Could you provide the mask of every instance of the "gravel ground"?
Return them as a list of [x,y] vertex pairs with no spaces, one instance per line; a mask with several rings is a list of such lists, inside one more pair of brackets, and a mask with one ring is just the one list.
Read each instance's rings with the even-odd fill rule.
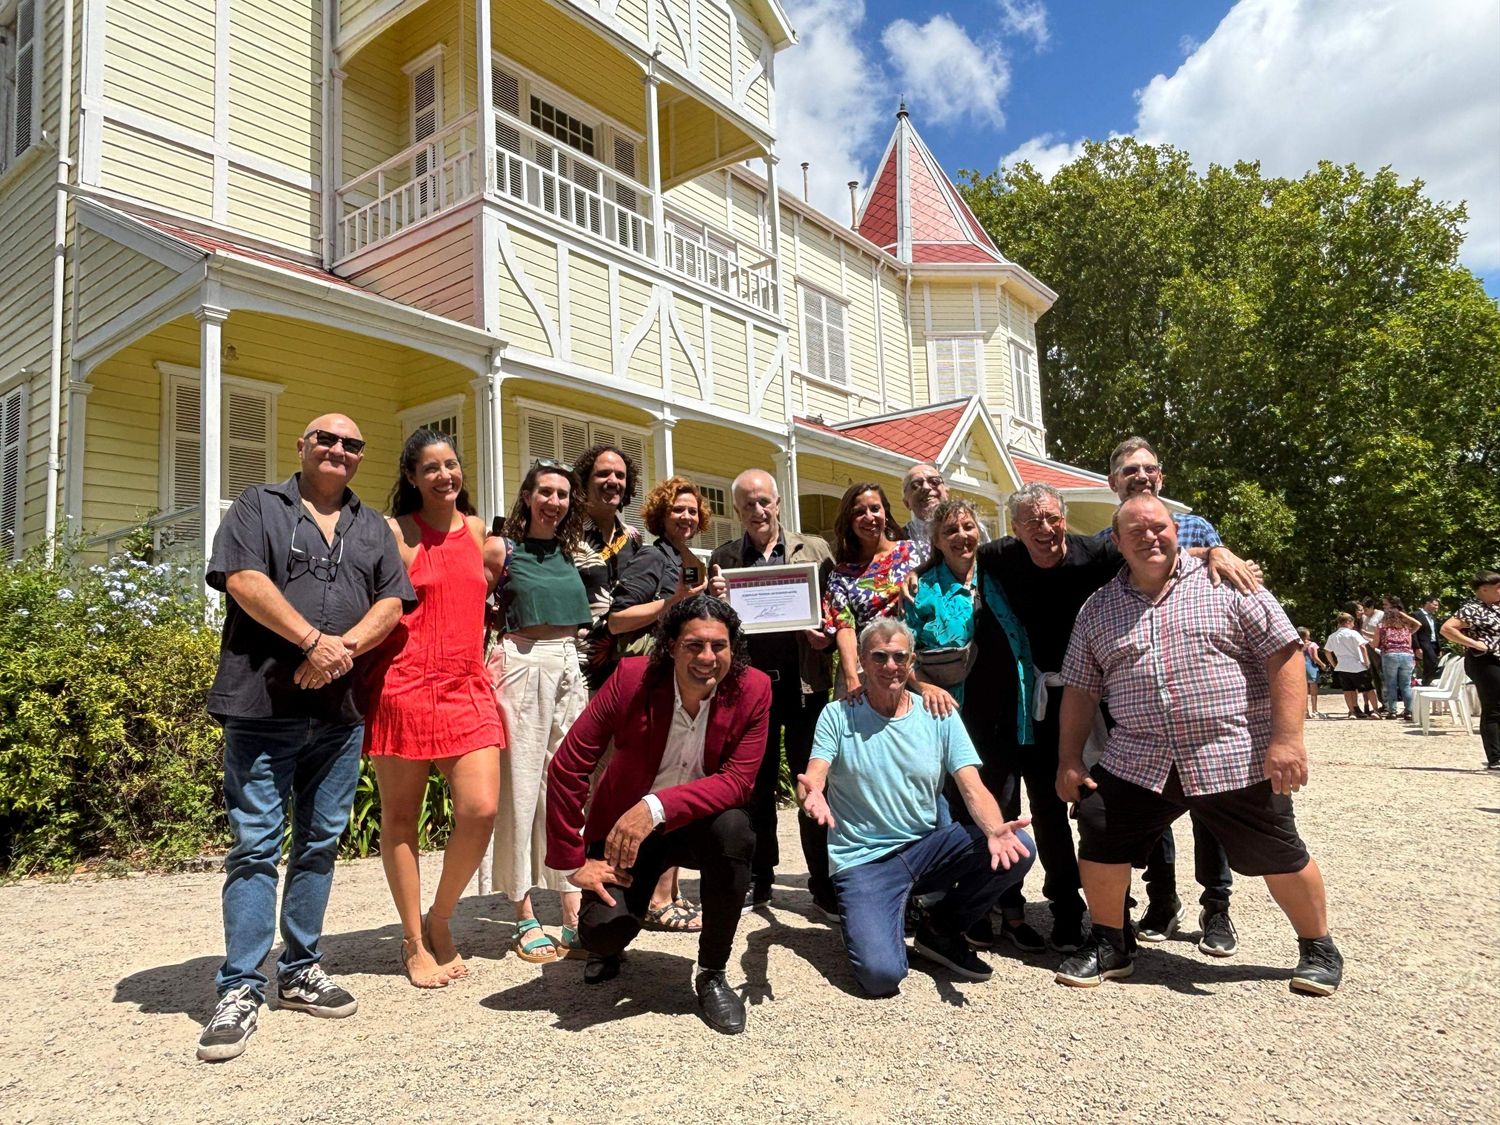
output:
[[[717,1037],[697,1020],[689,984],[693,939],[644,933],[618,982],[585,990],[578,961],[537,968],[507,953],[510,911],[503,898],[466,899],[454,929],[472,964],[472,979],[432,994],[412,990],[397,973],[398,932],[378,861],[340,866],[328,918],[325,965],[361,998],[359,1015],[341,1022],[267,1010],[245,1056],[222,1066],[196,1063],[192,1049],[209,1008],[221,939],[215,874],[20,883],[0,889],[0,923],[20,955],[0,965],[0,1121],[19,1122],[721,1121],[1010,1121],[1461,1122],[1496,1121],[1500,1038],[1497,936],[1500,932],[1500,775],[1480,773],[1478,739],[1452,732],[1425,738],[1397,724],[1336,720],[1308,725],[1314,781],[1298,802],[1302,830],[1328,879],[1333,930],[1348,961],[1344,989],[1327,1001],[1297,996],[1286,987],[1296,948],[1289,928],[1258,881],[1238,880],[1234,903],[1241,951],[1227,962],[1204,958],[1186,936],[1142,953],[1133,979],[1079,992],[1052,983],[1057,956],[991,956],[996,976],[986,984],[962,983],[917,964],[896,1000],[857,999],[836,933],[814,920],[798,867],[782,872],[770,911],[743,920],[730,971],[753,1005],[744,1037]],[[1179,880],[1191,880],[1190,833],[1179,830]],[[781,818],[783,856],[798,856],[791,812]],[[542,899],[543,920],[556,923],[556,898]],[[1031,921],[1046,931],[1045,913],[1033,905]]]

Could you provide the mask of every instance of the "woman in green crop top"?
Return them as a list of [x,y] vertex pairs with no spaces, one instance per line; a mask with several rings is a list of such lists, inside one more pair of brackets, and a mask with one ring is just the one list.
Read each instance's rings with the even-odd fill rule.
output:
[[[492,652],[491,669],[500,664],[497,690],[509,735],[507,752],[501,756],[501,795],[491,857],[480,869],[480,893],[503,892],[515,906],[517,925],[514,948],[521,959],[541,964],[566,956],[583,956],[576,932],[580,895],[562,873],[543,867],[546,842],[544,784],[547,768],[560,742],[587,702],[587,687],[580,668],[577,644],[579,633],[592,621],[589,601],[574,561],[582,528],[578,482],[568,467],[538,460],[527,474],[504,528],[505,537],[489,540],[492,553],[503,556],[496,588],[503,611],[502,662]],[[535,885],[559,891],[563,918],[561,941],[550,939],[535,917],[530,894]]]

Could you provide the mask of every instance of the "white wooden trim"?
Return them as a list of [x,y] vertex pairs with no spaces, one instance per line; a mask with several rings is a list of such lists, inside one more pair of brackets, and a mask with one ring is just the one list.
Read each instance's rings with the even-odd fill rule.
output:
[[454,436],[463,448],[468,449],[463,431],[463,407],[469,397],[461,393],[457,393],[397,411],[397,418],[401,429],[403,442],[423,421],[452,415],[456,420]]
[[[102,100],[106,48],[107,0],[82,0],[81,85],[81,99],[85,105],[92,99]],[[85,108],[82,112],[82,121],[79,140],[79,183],[92,185],[98,182],[101,162],[103,117],[98,110],[90,111]]]
[[[285,384],[249,376],[225,374],[221,376],[221,383],[224,388],[237,388],[253,392],[264,393],[271,397],[273,401],[285,392],[286,388]],[[161,375],[190,380],[196,382],[202,374],[199,367],[158,360],[152,363]]]
[[[695,353],[677,314],[675,300],[669,298],[664,304],[667,323],[672,327],[672,332],[682,349],[698,387],[700,399],[706,402],[712,402],[712,379],[706,376],[700,359]],[[705,305],[705,324],[707,324],[707,309]]]
[[68,402],[66,422],[64,513],[74,531],[78,531],[83,511],[83,480],[85,461],[87,426],[87,399],[95,387],[91,384],[73,379],[68,384]]
[[[514,73],[523,83],[520,96],[521,119],[530,124],[527,94],[533,94],[599,130],[608,129],[638,144],[644,143],[645,136],[642,132],[607,114],[597,107],[549,81],[521,63],[497,50],[491,50],[491,62]],[[602,163],[609,163],[602,152],[594,157]],[[565,142],[558,141],[559,146],[568,147]],[[597,140],[602,143],[603,137],[596,134]]]
[[543,300],[519,262],[509,237],[508,225],[501,223],[496,230],[497,242],[501,259],[537,316],[545,336],[554,356],[562,358],[558,332]]
[[187,271],[170,283],[147,296],[75,342],[72,354],[74,360],[82,365],[85,372],[131,341],[190,311],[191,302],[206,277],[206,269]]
[[228,196],[230,112],[229,97],[230,37],[230,0],[215,0],[213,97],[214,103],[213,142],[214,147],[211,214],[215,222],[224,222],[228,212]]
[[202,260],[206,252],[153,227],[141,223],[87,199],[77,199],[74,208],[75,220],[83,229],[91,230],[162,265],[179,272]]
[[558,299],[558,323],[560,347],[560,357],[571,362],[573,350],[572,343],[570,268],[570,251],[566,243],[558,242],[556,246],[556,260]]
[[[659,322],[659,312],[664,292],[660,286],[652,286],[651,296],[639,320],[616,352],[616,364],[613,374],[618,378],[626,378],[630,361],[655,322]],[[670,394],[670,384],[664,383],[663,390],[664,394]],[[618,311],[618,301],[611,306]]]

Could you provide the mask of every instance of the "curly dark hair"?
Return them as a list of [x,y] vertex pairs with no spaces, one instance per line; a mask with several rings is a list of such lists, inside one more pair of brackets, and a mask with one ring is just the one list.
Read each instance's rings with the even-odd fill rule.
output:
[[706,501],[698,486],[687,477],[673,476],[655,485],[648,493],[642,509],[643,520],[648,531],[660,537],[665,535],[666,517],[679,495],[692,494],[697,502],[699,515],[699,531],[702,531],[708,514]]
[[588,448],[574,460],[572,469],[582,487],[580,494],[581,501],[592,476],[597,459],[604,453],[613,453],[623,461],[626,471],[626,480],[620,506],[622,510],[632,502],[636,494],[638,486],[638,470],[634,458],[614,444],[600,443]]
[[[398,475],[390,496],[388,506],[391,516],[398,517],[420,511],[422,507],[421,493],[410,478],[415,475],[423,452],[432,445],[445,444],[451,448],[462,469],[462,460],[458,456],[456,442],[452,436],[433,429],[422,427],[413,432],[403,446],[398,465]],[[458,511],[467,516],[476,514],[466,487],[460,489],[455,504]]]
[[704,593],[680,600],[662,615],[656,628],[653,647],[649,657],[647,678],[655,683],[672,674],[674,660],[670,647],[690,621],[710,619],[722,622],[728,631],[731,651],[733,655],[730,670],[718,690],[734,689],[750,662],[747,643],[738,614],[727,602]]
[[847,488],[840,501],[834,524],[834,545],[835,560],[840,564],[859,561],[861,553],[859,541],[853,530],[853,509],[856,498],[867,492],[874,492],[878,494],[886,515],[885,535],[894,542],[904,538],[901,528],[894,520],[890,502],[881,485],[873,482],[855,482]]
[[567,465],[546,461],[536,461],[532,466],[523,481],[503,529],[505,536],[515,542],[525,538],[528,534],[531,520],[530,496],[539,477],[547,475],[562,476],[569,484],[569,504],[563,519],[559,521],[555,532],[564,553],[570,560],[575,557],[580,545],[583,529],[583,513],[582,496],[577,477]]

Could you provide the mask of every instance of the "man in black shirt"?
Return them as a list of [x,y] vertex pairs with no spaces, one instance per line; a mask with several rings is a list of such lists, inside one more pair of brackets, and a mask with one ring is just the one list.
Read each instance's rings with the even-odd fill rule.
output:
[[222,898],[227,955],[217,975],[219,1002],[199,1041],[198,1058],[209,1062],[240,1055],[256,1025],[267,979],[259,969],[275,938],[277,875],[288,797],[296,815],[279,920],[285,945],[278,961],[278,1006],[336,1018],[353,1015],[358,1002],[324,973],[318,948],[339,839],[348,821],[359,771],[364,718],[351,671],[357,659],[380,644],[416,597],[388,525],[347,487],[362,460],[365,442],[349,417],[331,413],[309,423],[297,445],[300,471],[279,484],[248,487],[226,512],[213,544],[206,582],[228,595],[219,666],[208,699],[208,711],[223,725],[225,740],[224,790],[232,841]]

